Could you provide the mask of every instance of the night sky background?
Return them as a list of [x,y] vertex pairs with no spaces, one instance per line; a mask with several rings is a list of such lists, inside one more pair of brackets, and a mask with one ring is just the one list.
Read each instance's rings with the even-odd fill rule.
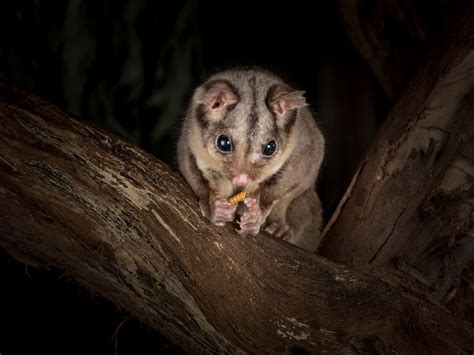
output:
[[[372,27],[365,30],[377,33],[374,44],[387,44],[387,61],[400,69],[399,81],[392,92],[386,90],[367,59],[353,43],[340,9],[345,2],[328,0],[315,2],[294,1],[282,3],[250,1],[228,2],[188,0],[165,2],[146,0],[102,0],[26,1],[2,1],[0,5],[0,80],[13,84],[41,96],[66,111],[103,127],[142,147],[176,168],[175,147],[181,119],[193,89],[212,72],[237,65],[257,65],[271,70],[280,75],[296,89],[305,90],[307,99],[327,140],[327,152],[318,185],[326,216],[330,215],[376,131],[384,120],[412,74],[430,51],[443,37],[470,1],[360,0],[359,13]],[[181,353],[181,349],[100,296],[91,293],[59,270],[34,269],[18,262],[0,249],[0,355],[31,354],[166,354]]]

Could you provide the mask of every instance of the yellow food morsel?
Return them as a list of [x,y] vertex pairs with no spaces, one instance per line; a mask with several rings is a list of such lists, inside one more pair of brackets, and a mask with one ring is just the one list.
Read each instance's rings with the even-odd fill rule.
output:
[[227,200],[231,205],[239,203],[239,202],[244,200],[246,196],[246,193],[242,191],[235,195],[228,198],[228,200]]

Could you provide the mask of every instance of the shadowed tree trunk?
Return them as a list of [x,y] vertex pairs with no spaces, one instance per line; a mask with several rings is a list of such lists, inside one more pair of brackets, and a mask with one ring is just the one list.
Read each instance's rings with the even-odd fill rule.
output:
[[372,70],[387,99],[391,102],[395,102],[421,57],[427,37],[426,30],[411,1],[393,0],[362,1],[358,0],[339,0],[339,7],[340,13],[348,37],[354,47]]
[[180,177],[161,162],[138,149],[72,118],[37,98],[3,85],[0,89],[0,245],[13,255],[29,263],[55,266],[129,311],[134,316],[152,326],[189,351],[234,352],[241,350],[258,353],[302,349],[309,351],[351,352],[375,350],[380,353],[395,349],[401,352],[442,349],[448,352],[474,348],[474,328],[437,307],[404,292],[368,273],[343,267],[285,243],[264,237],[246,238],[240,236],[229,227],[214,227],[201,217],[195,198]]
[[470,321],[474,321],[473,287],[474,279],[474,240],[473,236],[474,184],[474,23],[474,6],[471,6],[458,26],[446,40],[446,44],[427,60],[404,93],[378,134],[333,219],[336,224],[329,223],[320,253],[335,261],[394,266],[400,272],[410,276],[415,280],[414,285],[428,294],[431,301],[445,305]]
[[392,103],[396,102],[420,61],[424,56],[427,49],[459,19],[468,6],[473,2],[469,0],[458,0],[450,2],[448,7],[444,1],[432,1],[428,3],[414,0],[339,0],[338,6],[347,37],[371,70],[385,94],[385,98]]

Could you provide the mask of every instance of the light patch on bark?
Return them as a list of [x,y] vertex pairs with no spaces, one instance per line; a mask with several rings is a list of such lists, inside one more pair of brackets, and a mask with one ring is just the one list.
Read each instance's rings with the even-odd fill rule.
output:
[[300,322],[294,317],[285,318],[289,323],[283,322],[277,319],[275,322],[278,328],[276,333],[283,338],[296,340],[298,341],[305,340],[311,335],[301,328],[310,328],[307,324]]
[[[178,205],[174,206],[171,206],[174,210],[186,224],[187,224],[193,229],[196,231],[198,230],[198,227],[191,221],[189,216],[185,216],[181,211],[181,207],[178,207]],[[194,218],[199,219],[201,216],[191,209],[187,213],[192,212],[194,215],[193,219]]]
[[319,328],[319,331],[323,334],[327,336],[331,336],[331,335],[335,334],[335,332],[324,328]]
[[470,186],[469,178],[474,176],[474,164],[465,159],[458,159],[447,169],[445,173],[441,185],[438,187],[444,192],[449,193],[454,191],[463,190],[469,190]]
[[291,318],[285,318],[289,321],[294,325],[298,327],[303,328],[303,327],[307,328],[309,327],[308,325],[298,321],[294,318],[293,317]]
[[178,243],[182,244],[181,240],[180,240],[173,230],[163,219],[155,210],[152,210],[152,212],[159,222]]
[[136,274],[137,270],[136,264],[134,259],[130,254],[130,253],[127,249],[120,247],[116,248],[115,247],[114,254],[115,258],[117,262],[123,270],[127,270],[132,274]]
[[277,329],[277,334],[284,338],[290,338],[298,341],[305,340],[309,337],[309,334],[307,333],[302,332],[299,334],[297,334],[291,331],[284,332],[279,329],[278,331]]
[[229,256],[228,255],[227,260],[229,261],[229,265],[228,263],[230,269],[233,270],[238,270],[239,268],[238,266],[233,259]]
[[148,205],[150,204],[151,200],[147,195],[146,191],[139,189],[132,185],[129,180],[120,178],[117,174],[110,170],[106,169],[101,169],[97,171],[99,176],[102,175],[105,183],[112,186],[117,189],[120,189],[121,194],[128,199],[130,203],[142,209],[148,209]]

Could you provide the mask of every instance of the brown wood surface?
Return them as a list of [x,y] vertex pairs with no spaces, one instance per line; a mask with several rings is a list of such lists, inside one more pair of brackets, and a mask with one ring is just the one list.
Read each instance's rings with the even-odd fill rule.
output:
[[113,136],[102,132],[79,120],[69,117],[58,109],[33,96],[5,85],[0,85],[0,246],[18,258],[33,265],[45,265],[57,267],[86,286],[126,309],[133,315],[192,352],[277,352],[302,349],[313,352],[386,352],[443,351],[451,353],[474,349],[474,327],[457,319],[442,309],[395,287],[375,275],[341,266],[287,244],[261,236],[246,238],[240,236],[230,227],[214,227],[202,218],[195,198],[180,176],[155,158]]
[[462,20],[442,45],[423,64],[378,134],[361,165],[335,216],[327,228],[319,253],[335,261],[390,266],[413,279],[416,286],[425,291],[433,302],[444,305],[466,319],[474,322],[474,237],[474,20],[474,4],[466,12]]

